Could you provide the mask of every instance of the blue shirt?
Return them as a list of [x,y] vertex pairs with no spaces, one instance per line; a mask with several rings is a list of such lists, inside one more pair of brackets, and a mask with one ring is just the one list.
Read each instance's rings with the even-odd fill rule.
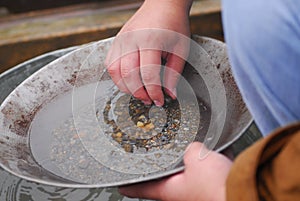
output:
[[236,1],[230,0],[223,0],[223,11],[222,13],[225,38],[228,48],[228,52],[235,78],[245,101],[255,121],[263,134],[266,135],[277,128],[300,120],[300,1],[296,0],[240,0]]

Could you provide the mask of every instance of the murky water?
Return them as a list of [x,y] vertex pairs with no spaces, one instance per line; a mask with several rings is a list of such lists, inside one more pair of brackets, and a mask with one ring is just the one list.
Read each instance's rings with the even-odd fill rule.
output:
[[[44,105],[42,109],[36,114],[31,124],[30,131],[30,145],[32,153],[36,161],[44,168],[58,176],[80,183],[109,185],[141,178],[153,174],[173,169],[177,164],[181,163],[181,157],[189,144],[194,141],[198,131],[200,120],[200,116],[198,111],[198,104],[187,100],[180,101],[180,109],[178,108],[182,115],[175,120],[182,122],[175,125],[162,113],[154,112],[152,120],[159,120],[162,122],[154,127],[158,129],[151,138],[147,139],[150,134],[145,133],[146,139],[141,138],[142,134],[138,135],[139,140],[146,143],[139,147],[135,146],[135,153],[126,152],[122,147],[122,143],[134,143],[134,133],[139,133],[144,130],[136,126],[134,120],[131,121],[129,105],[131,97],[123,93],[116,97],[120,102],[116,100],[115,108],[112,111],[111,117],[115,117],[115,122],[121,132],[128,133],[133,133],[130,137],[123,135],[124,141],[119,144],[111,136],[113,132],[111,126],[105,123],[103,118],[97,118],[96,111],[102,114],[105,109],[113,91],[119,92],[112,81],[102,81],[95,92],[96,84],[86,85],[76,89],[79,96],[73,91],[60,95],[49,103]],[[179,127],[176,130],[177,134],[167,131],[174,136],[169,138],[169,142],[162,143],[159,130],[166,130],[165,125],[168,120],[168,124]],[[150,151],[142,147],[149,145],[156,144]],[[161,137],[168,138],[167,134]],[[127,116],[125,119],[119,117]]]

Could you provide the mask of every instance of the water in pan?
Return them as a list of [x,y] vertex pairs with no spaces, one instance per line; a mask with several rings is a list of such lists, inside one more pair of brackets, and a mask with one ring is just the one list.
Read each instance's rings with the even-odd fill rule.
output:
[[[118,192],[116,188],[103,189],[101,188],[86,189],[66,188],[62,188],[49,186],[35,183],[24,180],[17,177],[7,172],[0,168],[0,201],[44,201],[48,200],[55,201],[143,201],[140,199],[132,199],[121,196]],[[50,62],[48,57],[52,60],[56,58],[54,52],[51,55],[47,57],[43,57],[44,61],[32,62],[25,66],[23,64],[22,68],[18,68],[6,74],[0,74],[0,104],[5,98],[14,88],[16,86],[32,73],[41,67],[45,65],[45,62]],[[65,49],[63,53],[68,53]]]
[[[30,132],[30,144],[33,155],[38,163],[46,169],[60,176],[77,182],[92,183],[106,183],[119,182],[140,177],[144,172],[151,173],[167,168],[171,165],[175,165],[181,161],[179,156],[182,155],[187,145],[195,139],[199,126],[199,116],[197,111],[199,105],[191,104],[185,101],[181,101],[181,119],[175,119],[178,125],[174,124],[169,124],[179,126],[178,121],[180,121],[181,132],[178,132],[176,136],[165,125],[171,122],[162,121],[167,118],[168,113],[153,106],[147,110],[149,114],[139,114],[139,117],[144,115],[151,118],[153,124],[150,129],[137,128],[136,123],[134,118],[126,120],[122,122],[118,117],[121,116],[118,112],[130,113],[125,110],[121,105],[130,105],[130,96],[120,93],[111,99],[112,90],[118,91],[116,88],[112,89],[111,86],[113,86],[111,81],[106,81],[101,83],[101,87],[98,87],[96,93],[88,88],[94,85],[85,86],[78,88],[79,98],[71,92],[59,96],[53,101],[45,105],[37,114],[31,125]],[[140,162],[131,162],[122,158],[118,161],[118,153],[114,150],[110,150],[111,147],[118,150],[120,156],[131,157],[131,152],[139,154],[147,153],[145,154],[153,153],[154,159],[149,157],[152,163],[147,163],[143,166]],[[113,101],[113,108],[107,117],[115,119],[123,136],[118,136],[118,132],[114,132],[113,126],[105,121],[105,108]],[[76,121],[74,109],[74,98],[81,104],[77,107],[80,114],[84,114],[86,109],[93,112],[88,115]],[[126,128],[129,128],[128,122],[134,125],[137,130],[141,133],[134,138]],[[91,90],[94,94],[94,103],[86,102]],[[147,137],[141,138],[150,130],[153,135],[147,139]],[[80,124],[84,124],[84,129],[90,124],[88,131],[84,130],[80,130]],[[166,152],[166,150],[171,153],[163,157],[162,151]],[[100,131],[95,128],[100,126],[103,135],[99,134]],[[200,108],[205,114],[206,107],[204,106]],[[160,126],[165,132],[159,132],[160,128],[155,129]],[[91,123],[93,119],[97,120],[95,125]],[[129,149],[124,146],[128,144],[131,148]],[[104,141],[109,141],[108,145],[105,145]],[[161,110],[161,116],[156,117],[160,112]],[[110,159],[115,156],[117,159]],[[150,145],[155,142],[155,146]],[[169,136],[163,133],[169,133]],[[140,173],[138,171],[143,168]]]

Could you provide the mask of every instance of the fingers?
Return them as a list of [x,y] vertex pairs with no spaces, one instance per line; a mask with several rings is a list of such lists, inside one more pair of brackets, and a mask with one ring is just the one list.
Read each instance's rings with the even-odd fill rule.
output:
[[199,160],[199,156],[200,150],[205,149],[203,150],[207,150],[204,144],[203,144],[199,142],[194,142],[190,144],[186,149],[186,151],[184,157],[184,162],[185,166],[189,166],[190,164],[194,164]]
[[129,91],[126,86],[122,79],[120,67],[121,63],[121,59],[120,57],[121,53],[120,49],[121,49],[119,44],[118,43],[114,43],[110,49],[107,55],[105,62],[108,72],[110,75],[113,81],[118,87],[122,92],[129,93]]
[[[184,162],[187,172],[189,172],[188,169],[190,169],[197,168],[200,172],[201,170],[207,173],[213,171],[211,174],[216,174],[214,171],[216,169],[223,168],[223,170],[229,169],[231,165],[232,161],[231,161],[225,156],[221,154],[214,151],[212,151],[206,148],[206,147],[203,143],[197,142],[193,142],[186,150],[186,152],[184,156]],[[202,153],[206,153],[205,157],[202,157]]]
[[[112,63],[108,63],[108,71],[112,79],[122,92],[133,94],[134,97],[141,100],[146,104],[151,104],[152,100],[157,106],[162,106],[164,103],[164,96],[161,84],[161,59],[164,53],[159,50],[150,50],[134,51],[122,56],[118,47],[114,46],[110,51],[108,55],[108,61],[115,59]],[[176,98],[176,86],[179,78],[184,66],[185,61],[181,57],[171,54],[168,56],[164,76],[164,85],[166,93],[174,99]]]
[[165,66],[166,66],[164,74],[164,84],[165,90],[168,95],[174,99],[176,99],[177,94],[176,91],[176,87],[180,76],[183,70],[185,62],[185,60],[174,54],[170,54],[168,57],[167,61]]
[[164,201],[171,200],[173,201],[182,200],[183,196],[186,192],[186,190],[183,185],[185,182],[185,180],[182,172],[172,176],[161,180],[157,180],[128,186],[120,187],[119,190],[120,194],[124,195],[128,197],[135,198],[147,199],[156,200],[162,200]]
[[205,145],[205,144],[198,142],[193,142],[187,147],[186,152],[184,156],[184,165],[185,163],[186,167],[189,167],[190,164],[205,163],[208,161],[212,160],[212,158],[219,157],[219,154],[220,156],[222,155],[218,153],[214,151],[208,149]]
[[106,61],[106,65],[109,73],[113,81],[118,87],[121,91],[127,93],[131,94],[138,99],[142,100],[146,104],[151,104],[151,100],[146,91],[140,77],[140,72],[139,68],[140,64],[139,59],[139,52],[137,47],[131,47],[131,51],[127,50],[129,48],[123,48],[119,40],[116,40],[107,55]]
[[144,88],[142,81],[140,77],[139,58],[139,53],[140,52],[136,51],[126,55],[121,58],[121,68],[120,66],[121,72],[121,76],[127,88],[133,96],[147,104],[151,104],[151,100],[146,91]]
[[119,189],[119,193],[128,197],[134,198],[149,199],[154,199],[152,200],[160,199],[159,194],[161,186],[162,181],[153,181],[149,182],[139,184],[120,187]]
[[118,60],[113,63],[109,65],[108,66],[107,68],[108,72],[110,75],[113,81],[118,87],[120,90],[121,91],[125,93],[129,93],[129,91],[126,86],[121,76],[120,65],[121,61],[120,59]]
[[143,83],[149,96],[157,106],[162,106],[164,103],[164,98],[161,86],[160,74],[161,64],[161,51],[155,50],[142,50],[144,51],[140,51],[140,71]]

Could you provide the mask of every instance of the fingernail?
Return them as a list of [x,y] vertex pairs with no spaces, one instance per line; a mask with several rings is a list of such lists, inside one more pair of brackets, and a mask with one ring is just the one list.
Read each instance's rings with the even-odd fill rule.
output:
[[147,100],[143,100],[143,103],[146,105],[151,105],[152,103],[152,101]]
[[154,103],[155,105],[160,107],[164,105],[159,101],[155,100],[154,99]]
[[176,99],[177,97],[177,93],[176,88],[171,89],[173,90],[168,90],[166,91],[169,96],[173,99]]
[[177,98],[177,92],[176,88],[173,88],[171,92],[172,93],[171,96],[174,100],[175,99]]

